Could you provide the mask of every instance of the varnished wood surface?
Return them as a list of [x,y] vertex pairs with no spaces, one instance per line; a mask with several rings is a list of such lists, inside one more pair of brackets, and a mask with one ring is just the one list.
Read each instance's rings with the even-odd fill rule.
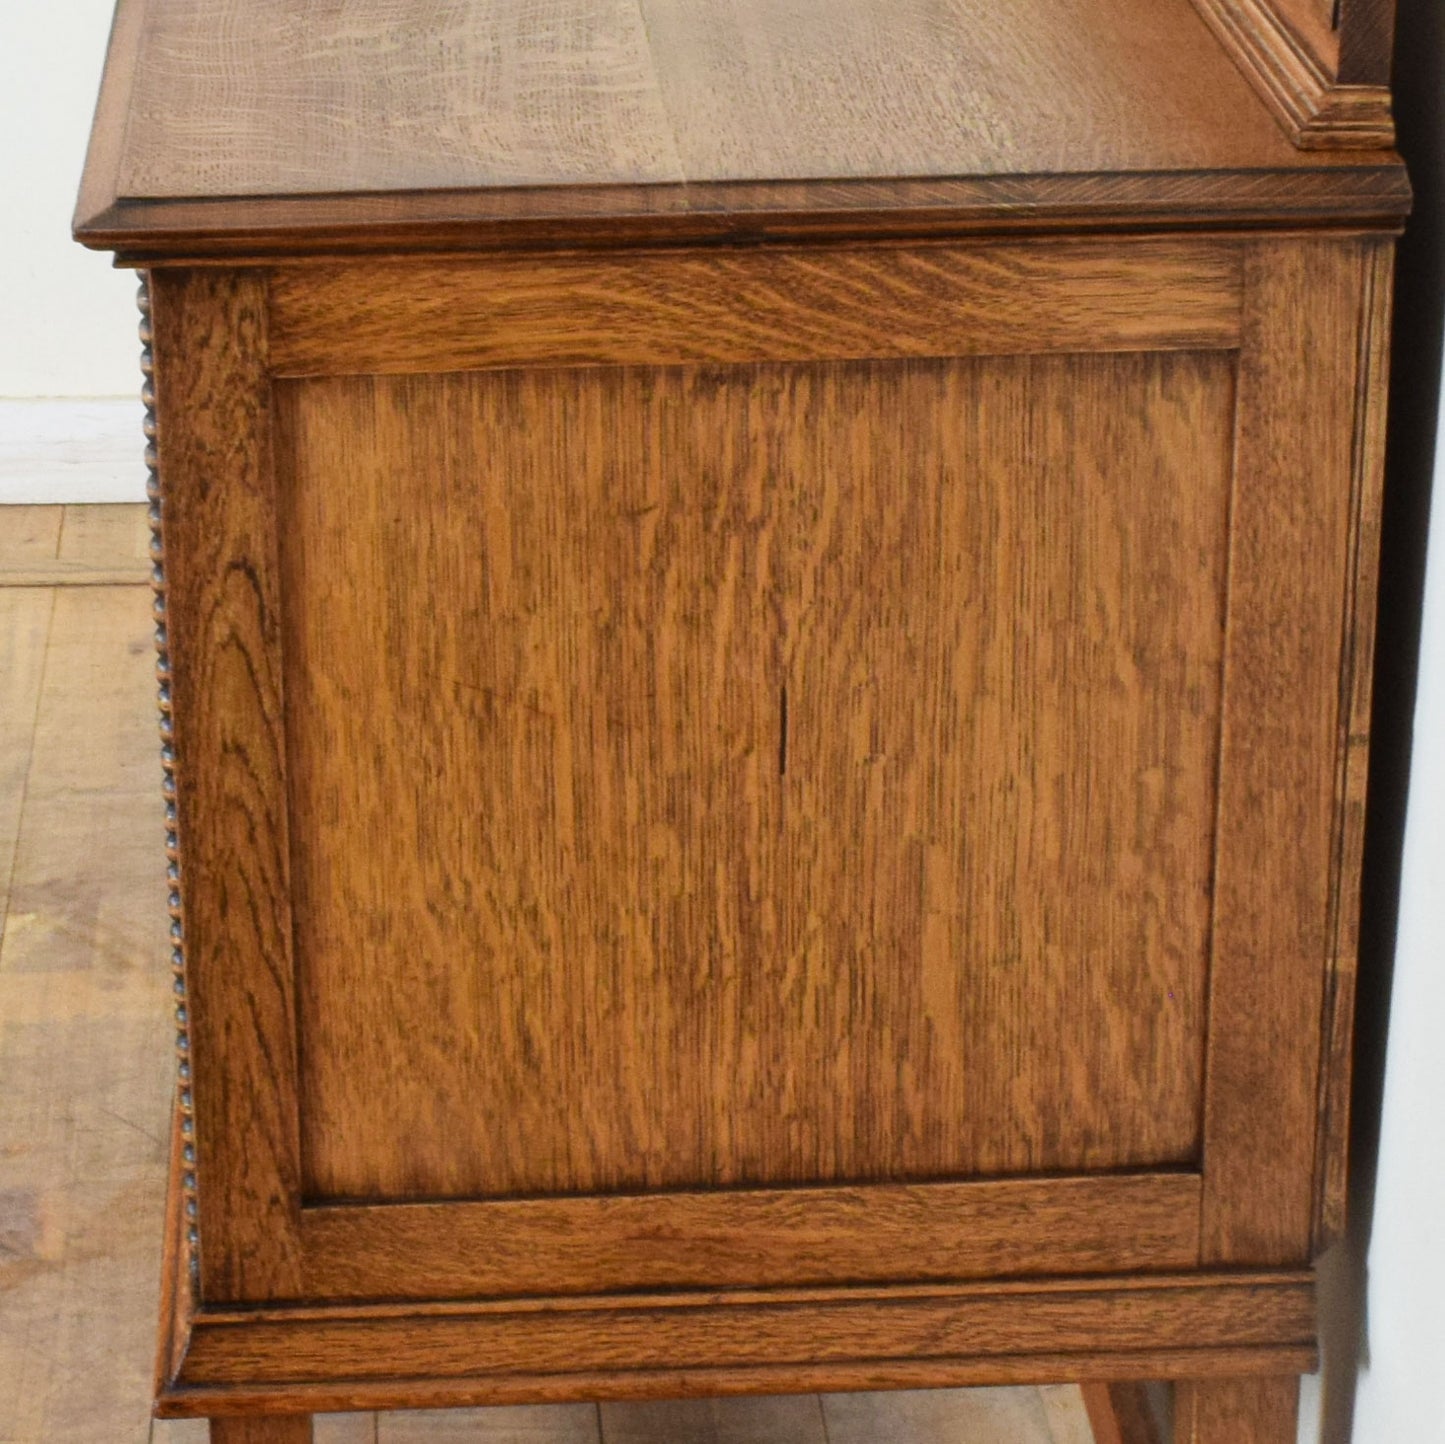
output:
[[[245,760],[221,843],[234,896],[293,911],[266,974],[299,1005],[262,1008],[220,958],[247,950],[256,907],[214,908],[199,981],[232,1009],[229,1043],[209,1056],[235,1077],[263,1068],[284,1126],[250,1129],[225,1166],[273,1182],[238,1196],[253,1260],[290,1271],[239,1289],[254,1302],[308,1296],[306,1201],[418,1199],[416,1235],[379,1232],[441,1280],[448,1198],[588,1208],[587,1193],[759,1189],[1175,1164],[1201,1169],[1204,1260],[1222,1265],[1308,1260],[1328,1134],[1315,1127],[1335,1058],[1326,982],[1343,916],[1356,605],[1377,462],[1378,243],[1295,238],[1213,243],[1245,267],[1237,350],[1182,350],[1086,354],[835,360],[817,330],[814,360],[649,362],[645,351],[493,369],[268,380],[264,275],[194,270],[163,275],[195,396],[224,371],[232,417],[196,405],[180,457],[196,557],[176,638],[217,615],[237,689],[200,754]],[[922,1299],[882,1260],[879,1296],[705,1301],[695,1317],[632,1301],[657,1317],[589,1321],[554,1300],[523,1310],[201,1312],[168,1408],[326,1408],[1012,1380],[1046,1368],[1099,1376],[1283,1373],[1309,1361],[1313,1326],[1226,1279],[1142,1305],[1109,1282],[1082,1313],[1049,1282],[1025,1315],[1015,1294]],[[338,1260],[385,1211],[324,1210]],[[376,309],[406,325],[406,278],[381,274]],[[691,1236],[677,1196],[655,1208],[682,1257]],[[216,476],[242,477],[226,509],[204,510]],[[496,362],[533,317],[524,305],[499,333]],[[300,1045],[294,1083],[266,1061]],[[578,1273],[557,1288],[612,1287]],[[910,874],[910,838],[932,849]]]
[[1355,408],[1352,439],[1351,548],[1346,578],[1338,724],[1332,914],[1329,921],[1316,1173],[1315,1248],[1323,1252],[1344,1230],[1347,1191],[1352,1048],[1359,942],[1360,892],[1363,857],[1376,615],[1376,589],[1384,479],[1384,438],[1389,362],[1393,248],[1379,247],[1365,255],[1360,311]]
[[1340,0],[1341,26],[1337,77],[1343,85],[1384,85],[1390,82],[1395,40],[1397,0]]
[[1306,1275],[1259,1275],[985,1285],[964,1289],[679,1294],[510,1304],[355,1308],[201,1311],[180,1374],[159,1402],[163,1414],[450,1406],[577,1399],[645,1398],[1025,1382],[1041,1378],[1122,1379],[1280,1374],[1314,1367],[1313,1282]]
[[1296,45],[1309,55],[1333,81],[1350,86],[1385,86],[1389,85],[1396,8],[1395,0],[1253,0],[1261,9],[1271,14]]
[[[425,247],[518,242],[539,226],[573,243],[670,233],[747,238],[770,225],[887,232],[1048,224],[1062,214],[1192,224],[1262,211],[1278,219],[1304,212],[1315,222],[1361,215],[1349,169],[1301,157],[1187,0],[1098,0],[1084,12],[1063,0],[845,0],[747,0],[544,0],[434,0],[410,8],[402,25],[380,0],[305,15],[294,0],[122,1],[76,221],[85,243],[150,255],[283,245],[377,248],[400,228]],[[1373,221],[1399,216],[1406,194],[1394,157],[1382,152],[1364,159]]]
[[293,1236],[283,1224],[298,1200],[295,1044],[281,678],[275,651],[280,629],[265,353],[265,291],[256,276],[194,273],[158,277],[150,289],[154,323],[167,340],[158,350],[154,388],[163,452],[160,472],[167,593],[163,626],[171,663],[175,726],[172,742],[179,819],[191,1056],[198,1150],[207,1157],[199,1223],[212,1242],[201,1252],[202,1286],[234,1299],[294,1291],[297,1271]]
[[319,9],[289,0],[143,0],[143,23],[117,180],[118,194],[137,197],[220,196],[680,181],[687,179],[659,88],[643,15],[636,0],[413,0],[402,13],[386,0],[363,0]]
[[1270,1379],[1187,1381],[1177,1385],[1175,1415],[1175,1444],[1296,1444],[1299,1380],[1291,1377]]
[[623,257],[508,258],[484,267],[463,263],[281,268],[269,275],[271,370],[279,376],[331,376],[547,366],[662,365],[1081,352],[1229,349],[1238,345],[1242,283],[1240,252],[1217,243],[1182,239],[1129,245],[1057,241],[1032,244],[831,249],[805,248],[718,254],[693,251]]
[[369,1199],[933,1177],[1185,1162],[1196,1157],[1233,388],[1228,357],[1183,354],[731,369],[554,371],[306,382],[278,388],[288,706],[306,1190],[316,1197]]
[[845,1189],[745,1191],[306,1209],[302,1219],[305,1294],[322,1298],[459,1298],[644,1288],[745,1286],[763,1277],[774,1285],[841,1283],[896,1276],[904,1259],[909,1280],[1118,1272],[1192,1267],[1199,1257],[1199,1179],[1189,1174],[1103,1176]]
[[[1151,1395],[1151,1386],[1138,1383],[1116,1383],[1095,1382],[1083,1385],[1081,1393],[1091,1428],[1094,1444],[1165,1444],[1167,1437]],[[1156,1392],[1164,1389],[1163,1385],[1154,1387]]]
[[320,260],[351,253],[397,258],[432,253],[484,253],[544,247],[598,250],[697,242],[751,245],[766,241],[952,238],[977,235],[1257,228],[1261,226],[1367,228],[1397,232],[1410,207],[1411,192],[1403,168],[1392,155],[1361,157],[1315,153],[1323,163],[1313,169],[982,177],[884,181],[770,182],[262,198],[238,207],[225,199],[128,202],[109,208],[76,231],[93,248],[117,250],[121,265]]
[[1281,137],[1183,0],[1092,0],[1085,11],[1063,0],[639,0],[666,111],[686,180],[1104,172],[1254,167],[1282,161]]
[[625,183],[1257,167],[1285,162],[1290,147],[1185,0],[1094,0],[1086,18],[1064,0],[1001,4],[994,0],[793,0],[539,0],[430,0],[409,7],[403,24],[382,0],[362,0],[332,11],[306,11],[291,0],[145,0],[117,181],[119,196],[181,197]]
[[1333,972],[1337,909],[1353,917],[1357,898],[1341,899],[1336,855],[1342,811],[1341,770],[1351,745],[1342,738],[1351,598],[1364,487],[1374,506],[1380,457],[1368,434],[1368,360],[1377,313],[1366,309],[1367,281],[1379,261],[1371,245],[1340,246],[1299,241],[1261,244],[1248,259],[1235,492],[1232,512],[1230,625],[1225,657],[1219,832],[1205,1137],[1204,1257],[1242,1262],[1310,1258],[1314,1235],[1317,1117],[1327,980]]
[[[1321,21],[1315,0],[1195,0],[1198,10],[1296,145],[1306,151],[1366,151],[1394,145],[1394,128],[1388,84],[1389,52],[1392,0],[1363,0],[1354,19],[1347,18],[1343,37]],[[1384,57],[1365,61],[1366,31],[1384,39]],[[1352,59],[1348,67],[1342,65],[1341,39],[1349,41]],[[1345,81],[1345,70],[1355,75],[1374,74],[1374,81]],[[1373,9],[1373,17],[1364,16],[1365,8]]]
[[[1327,63],[1333,71],[1338,66],[1340,36],[1335,27],[1335,13],[1338,8],[1343,19],[1343,4],[1337,5],[1336,0],[1267,0],[1287,27],[1323,62]],[[1372,7],[1378,9],[1378,0],[1368,0]],[[1356,9],[1364,8],[1356,4]]]

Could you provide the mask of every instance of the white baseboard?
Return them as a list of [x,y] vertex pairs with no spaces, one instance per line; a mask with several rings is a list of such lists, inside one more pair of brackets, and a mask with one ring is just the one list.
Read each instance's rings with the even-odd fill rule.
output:
[[143,408],[137,399],[87,398],[0,399],[0,504],[101,503],[144,501],[145,490]]

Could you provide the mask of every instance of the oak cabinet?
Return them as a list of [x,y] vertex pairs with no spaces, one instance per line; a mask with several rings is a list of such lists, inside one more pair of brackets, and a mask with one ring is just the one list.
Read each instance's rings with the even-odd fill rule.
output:
[[[655,6],[651,83],[589,29],[636,8],[556,3],[557,31],[529,30],[524,6],[426,6],[406,36],[286,5],[250,10],[251,45],[313,48],[284,85],[249,69],[219,98],[197,83],[236,35],[199,31],[195,8],[158,0],[120,8],[78,231],[142,270],[182,1073],[159,1408],[215,1416],[224,1439],[300,1439],[309,1410],[1057,1379],[1181,1379],[1180,1439],[1281,1442],[1292,1429],[1291,1377],[1314,1363],[1312,1258],[1340,1225],[1391,255],[1407,192],[1393,155],[1297,150],[1188,7],[1150,29],[1138,87],[1189,38],[1208,56],[1195,133],[1112,134],[1118,169],[990,172],[945,148],[919,180],[934,111],[895,121],[893,169],[857,150],[870,95],[838,98],[800,179],[777,162],[766,175],[647,176],[645,109],[709,72],[723,138],[758,104],[778,115],[808,67],[777,35],[783,8],[755,0],[744,69],[721,65],[722,6]],[[565,176],[548,126],[495,72],[506,26],[585,136],[616,128],[600,159],[577,139]],[[854,0],[828,57],[871,36],[877,95],[893,94],[877,6]],[[904,6],[919,25],[1009,24],[994,5]],[[329,87],[352,78],[351,141],[318,151]],[[488,176],[482,142],[502,124],[535,171]],[[918,52],[896,73],[955,85],[951,61]],[[1206,130],[1210,95],[1250,107],[1226,136]],[[418,127],[417,174],[394,180],[403,122]],[[671,115],[674,150],[707,148],[688,108]],[[427,47],[463,28],[475,74]],[[1077,149],[1021,126],[1020,151]]]

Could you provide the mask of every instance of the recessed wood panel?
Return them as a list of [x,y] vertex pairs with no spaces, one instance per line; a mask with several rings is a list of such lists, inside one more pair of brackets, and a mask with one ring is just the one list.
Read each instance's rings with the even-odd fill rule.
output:
[[383,1199],[934,1178],[1185,1161],[1197,1152],[1233,397],[1232,356],[1183,353],[915,362],[566,370],[284,382],[277,389],[287,706],[305,1186],[312,1197]]

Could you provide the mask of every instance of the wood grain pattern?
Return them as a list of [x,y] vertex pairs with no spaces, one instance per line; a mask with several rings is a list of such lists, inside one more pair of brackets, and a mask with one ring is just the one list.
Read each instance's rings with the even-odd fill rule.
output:
[[1397,0],[1340,0],[1341,27],[1338,78],[1343,85],[1388,85],[1391,78],[1395,36]]
[[684,175],[690,180],[1131,170],[1265,163],[1277,158],[1280,137],[1227,58],[1207,42],[1185,0],[1092,0],[1086,18],[1066,0],[1030,0],[1005,4],[976,0],[798,0],[782,6],[771,0],[639,0]]
[[30,1444],[54,1440],[116,1440],[139,1444],[147,1430],[164,1187],[167,1113],[173,1073],[167,1048],[169,981],[162,963],[165,925],[147,599],[143,586],[0,592],[0,776],[0,867],[10,892],[0,937],[0,1365],[0,1438]]
[[128,119],[134,92],[135,68],[143,38],[147,0],[117,0],[77,202],[76,218],[100,214],[114,202],[123,158]]
[[893,249],[882,259],[875,250],[777,250],[731,255],[693,252],[604,259],[550,257],[422,266],[411,263],[277,270],[271,277],[270,367],[280,376],[412,373],[523,366],[736,363],[1034,353],[1230,348],[1238,345],[1241,286],[1238,252],[1215,243],[1181,240],[1119,247],[1085,243]]
[[619,370],[305,382],[277,388],[286,506],[282,524],[307,1196],[368,1200],[939,1177],[1187,1162],[1196,1155],[1233,389],[1230,357],[1186,354],[713,370]]
[[1092,1382],[1083,1386],[1082,1395],[1093,1434],[1093,1444],[1164,1444],[1164,1438],[1144,1384]]
[[142,197],[438,189],[673,181],[1035,173],[1262,165],[1279,162],[1289,147],[1225,56],[1202,41],[1186,0],[1095,0],[1086,26],[1066,0],[1003,5],[966,0],[819,0],[791,5],[619,0],[433,0],[408,7],[404,24],[385,0],[365,0],[298,18],[290,0],[219,0],[203,8],[176,0],[148,0],[117,180],[117,195]]
[[1204,1258],[1242,1264],[1306,1259],[1313,1236],[1319,1029],[1329,957],[1340,715],[1341,609],[1351,587],[1353,439],[1361,334],[1360,300],[1365,248],[1272,240],[1258,244],[1248,262],[1245,342],[1240,364],[1237,469],[1231,528],[1231,575],[1220,786],[1220,852],[1217,865],[1205,1136]]
[[1313,1357],[1313,1283],[1304,1275],[1221,1276],[978,1286],[971,1288],[742,1295],[719,1293],[432,1308],[408,1314],[380,1308],[251,1311],[227,1314],[202,1309],[182,1371],[158,1405],[167,1416],[252,1408],[269,1411],[452,1406],[590,1398],[657,1398],[849,1388],[884,1388],[1024,1382],[1041,1379],[1246,1375],[1309,1368]]
[[55,561],[58,549],[63,507],[36,505],[6,505],[0,515],[0,574],[7,582],[24,576],[31,568]]
[[144,507],[133,503],[73,505],[52,509],[62,512],[62,524],[58,540],[56,560],[67,565],[87,569],[81,575],[93,583],[121,572],[127,582],[144,581],[148,568],[150,531]]
[[1193,1175],[1106,1176],[842,1189],[819,1188],[360,1207],[308,1208],[302,1216],[305,1295],[332,1299],[473,1297],[649,1288],[844,1283],[904,1276],[912,1280],[1190,1268],[1197,1260],[1199,1179]]
[[0,712],[0,921],[7,911],[22,809],[31,767],[32,746],[40,702],[44,660],[50,629],[54,602],[52,593],[39,589],[0,589],[0,673],[5,679],[5,700]]
[[[1364,0],[1354,20],[1346,16],[1346,29],[1340,37],[1320,18],[1315,0],[1194,0],[1201,13],[1297,146],[1304,150],[1371,150],[1394,145],[1394,125],[1391,110],[1388,39],[1392,32],[1392,0]],[[1349,39],[1351,61],[1346,73],[1340,52],[1357,20],[1359,39]],[[1381,36],[1385,39],[1384,56],[1378,55]],[[1381,11],[1390,9],[1390,18],[1381,20]]]
[[1176,1444],[1294,1444],[1297,1434],[1299,1382],[1296,1377],[1271,1379],[1186,1381],[1176,1386]]
[[[388,0],[368,0],[296,19],[287,0],[195,6],[180,0],[127,0],[120,15],[75,225],[86,245],[123,248],[133,259],[325,249],[440,248],[522,243],[615,244],[624,237],[752,240],[760,233],[918,234],[1073,224],[1224,224],[1262,208],[1276,222],[1307,214],[1315,223],[1397,218],[1408,193],[1397,158],[1377,152],[1359,176],[1291,145],[1183,0],[1097,0],[1085,15],[1067,0],[802,0],[723,5],[714,0],[504,0],[427,0],[398,23]],[[1352,65],[1361,78],[1336,94],[1346,109],[1370,98],[1368,64]],[[1357,186],[1390,192],[1366,202]]]
[[[216,1416],[225,1444],[310,1438],[313,1411],[1107,1378],[1179,1378],[1184,1444],[1283,1444],[1295,1425],[1292,1373],[1315,1360],[1311,1253],[1339,1226],[1381,440],[1389,242],[1407,203],[1381,71],[1391,0],[1345,0],[1337,41],[1323,0],[495,0],[362,0],[298,10],[293,0],[124,0],[81,199],[81,238],[160,260],[155,299],[167,584],[157,613],[175,707],[172,910],[188,949],[196,1141],[182,1129],[172,1235],[200,1155],[201,1300],[181,1296],[161,1351],[163,1411]],[[14,897],[0,947],[6,991],[37,1011],[50,955],[15,924]],[[30,841],[16,883],[32,889],[79,814],[57,806],[57,840]]]
[[[927,1359],[876,1364],[720,1368],[688,1376],[702,1397],[735,1398],[786,1392],[1006,1387],[1035,1384],[1039,1378],[1103,1379],[1301,1373],[1318,1369],[1318,1353],[1311,1344],[1267,1348],[1130,1351],[1102,1354],[1041,1354],[965,1361]],[[584,1397],[601,1402],[613,1399],[677,1398],[682,1385],[677,1374],[655,1372],[638,1374],[535,1376],[498,1382],[462,1378],[390,1380],[383,1383],[295,1384],[172,1388],[156,1404],[164,1418],[204,1418],[212,1409],[305,1412],[326,1408],[336,1411],[403,1410],[441,1410],[507,1407],[510,1401],[557,1403]]]
[[720,182],[673,185],[255,198],[241,205],[229,200],[126,200],[76,219],[76,237],[89,247],[116,250],[121,264],[236,264],[330,258],[351,253],[388,256],[489,252],[547,247],[587,250],[694,243],[941,238],[981,235],[1256,227],[1367,227],[1398,232],[1412,197],[1403,166],[1395,157],[1314,152],[1312,169],[1291,165],[1245,170],[809,181]]
[[[1199,1161],[1205,1260],[1265,1266],[1308,1258],[1329,1174],[1337,1041],[1361,746],[1361,590],[1371,583],[1386,245],[1294,238],[1228,243],[1226,275],[1244,257],[1239,349],[1109,354],[1106,328],[1093,354],[832,360],[821,322],[804,361],[647,365],[644,349],[507,366],[501,343],[476,372],[282,379],[268,404],[256,275],[172,274],[242,359],[243,432],[281,478],[242,489],[227,555],[271,579],[260,676],[285,656],[285,730],[287,895],[294,898],[304,1168],[285,1130],[259,1137],[254,1164],[282,1181],[263,1202],[292,1269],[264,1298],[348,1295],[358,1309],[198,1315],[170,1406],[299,1410],[1040,1378],[1282,1374],[1311,1360],[1313,1323],[1222,1284],[1203,1313],[1176,1292],[1095,1308],[1047,1283],[1026,1316],[1012,1294],[960,1295],[943,1213],[997,1269],[1047,1266],[952,1177]],[[496,1309],[423,1307],[446,1288],[508,1293],[788,1281],[819,1268],[878,1293],[700,1302],[693,1317],[651,1300],[622,1322],[594,1297]],[[1036,1187],[1090,1267],[1122,1268],[1065,1200],[1127,1179],[985,1183],[983,1190]],[[1177,1174],[1154,1199],[1161,1259],[1191,1254],[1194,1179]],[[297,1208],[301,1183],[312,1200],[429,1199],[411,1206]],[[899,1287],[899,1233],[933,1293]],[[416,1298],[415,1312],[360,1307],[380,1291]],[[408,324],[384,269],[377,315]],[[1146,1213],[1128,1206],[1118,1229],[1136,1247]],[[288,1048],[293,1017],[276,1009],[266,1026]],[[872,1235],[849,1222],[861,1181]],[[516,302],[516,332],[546,303]]]
[[1389,87],[1395,20],[1395,0],[1261,0],[1261,8],[1267,11],[1292,40],[1309,54],[1332,81],[1345,86]]
[[265,355],[264,285],[248,273],[168,273],[152,282],[151,302],[158,334],[157,409],[164,450],[162,469],[167,600],[161,638],[169,648],[176,723],[172,752],[187,891],[185,923],[197,1144],[206,1161],[200,1203],[202,1295],[235,1299],[266,1297],[295,1288],[294,1214],[299,1202],[288,850],[278,644],[280,631]]
[[0,588],[47,588],[59,585],[113,586],[144,581],[149,571],[148,530],[144,508],[133,504],[5,506],[0,516]]
[[207,5],[147,0],[144,36],[134,64],[134,89],[118,176],[119,194],[144,196],[557,185],[684,180],[660,102],[646,35],[635,0],[427,0],[404,7],[378,0],[298,12],[293,0],[223,0]]
[[1343,611],[1335,805],[1334,869],[1331,881],[1332,915],[1329,920],[1316,1169],[1315,1248],[1319,1253],[1343,1233],[1348,1183],[1350,1093],[1371,710],[1381,509],[1383,500],[1385,428],[1389,361],[1393,246],[1368,248],[1364,257],[1352,445],[1350,546]]

